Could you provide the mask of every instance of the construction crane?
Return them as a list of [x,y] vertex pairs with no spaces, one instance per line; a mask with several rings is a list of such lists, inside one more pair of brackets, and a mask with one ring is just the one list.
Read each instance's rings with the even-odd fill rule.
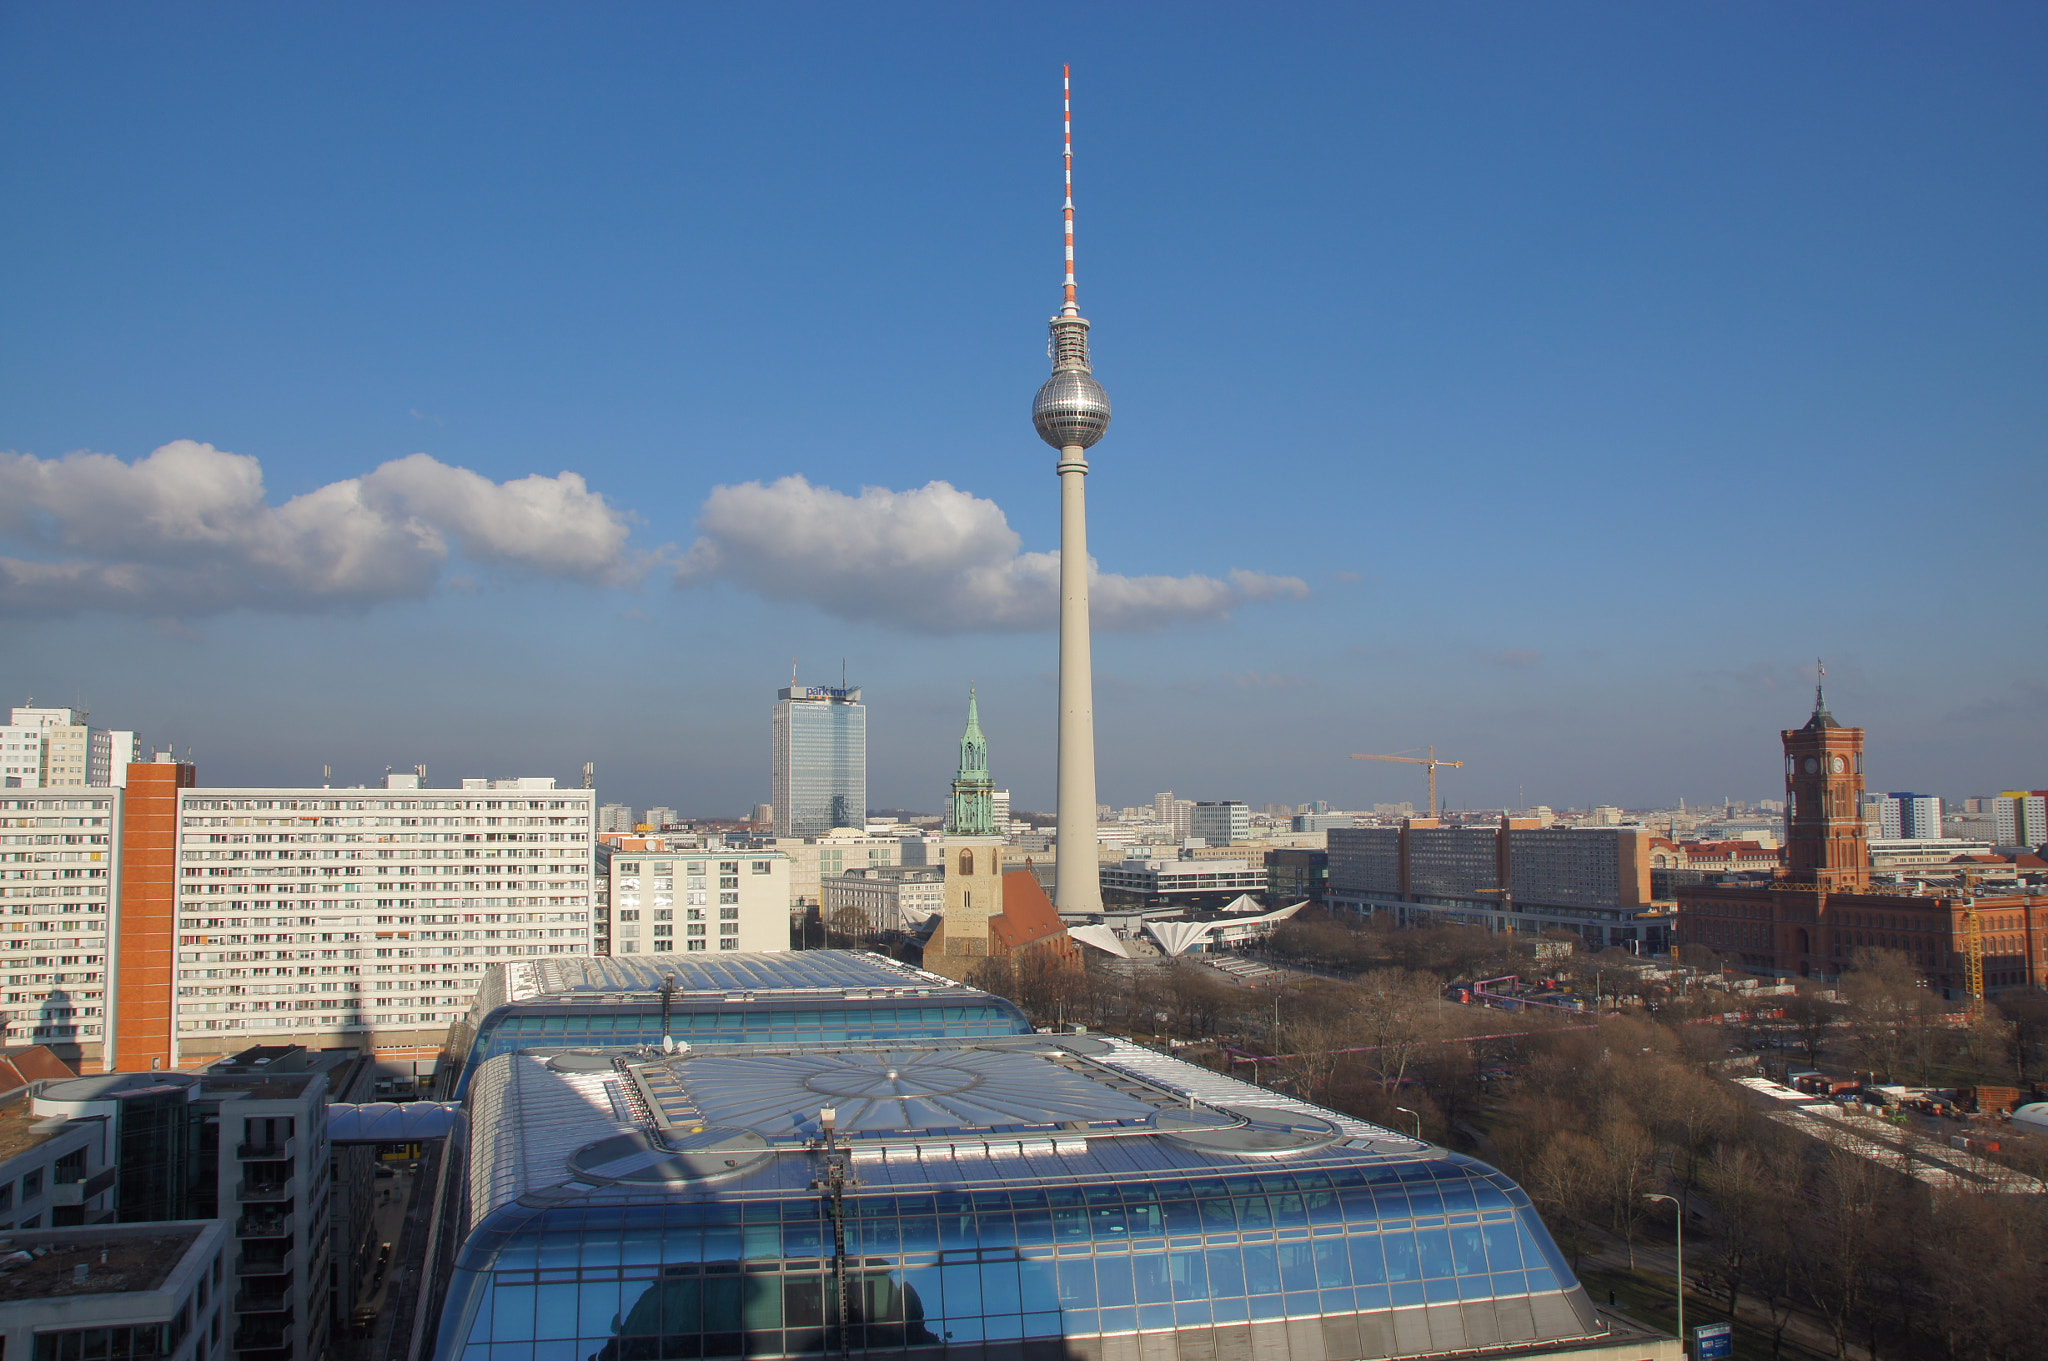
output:
[[1981,920],[1972,898],[1963,913],[1964,947],[1963,951],[1967,990],[1970,1000],[1973,1020],[1982,1021],[1985,1011],[1984,945]]
[[1438,810],[1436,783],[1437,766],[1462,767],[1463,761],[1439,760],[1434,756],[1434,746],[1427,746],[1428,757],[1416,757],[1404,755],[1370,755],[1352,754],[1353,759],[1426,765],[1428,774],[1428,806],[1429,816],[1436,817]]

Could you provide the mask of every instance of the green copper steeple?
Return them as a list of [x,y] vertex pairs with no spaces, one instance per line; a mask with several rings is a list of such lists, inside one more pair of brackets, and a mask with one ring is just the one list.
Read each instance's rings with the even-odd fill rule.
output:
[[995,835],[991,780],[988,772],[986,740],[979,725],[975,687],[970,686],[967,722],[960,744],[959,767],[952,785],[947,814],[947,830],[957,835]]

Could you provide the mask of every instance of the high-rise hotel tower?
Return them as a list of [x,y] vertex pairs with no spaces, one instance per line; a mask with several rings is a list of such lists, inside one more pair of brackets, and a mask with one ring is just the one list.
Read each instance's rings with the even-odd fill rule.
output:
[[771,796],[775,834],[780,837],[821,837],[837,827],[864,828],[866,819],[865,753],[865,711],[860,688],[799,686],[792,677],[792,685],[779,691],[772,724]]
[[1065,251],[1064,301],[1059,313],[1050,320],[1052,373],[1037,392],[1031,416],[1039,435],[1060,453],[1056,468],[1061,490],[1060,640],[1058,692],[1057,833],[1055,901],[1062,913],[1095,912],[1101,908],[1096,840],[1096,794],[1085,494],[1086,451],[1102,437],[1111,419],[1110,399],[1092,375],[1088,341],[1089,322],[1078,313],[1074,267],[1070,72],[1063,67],[1063,118],[1066,197],[1063,211]]

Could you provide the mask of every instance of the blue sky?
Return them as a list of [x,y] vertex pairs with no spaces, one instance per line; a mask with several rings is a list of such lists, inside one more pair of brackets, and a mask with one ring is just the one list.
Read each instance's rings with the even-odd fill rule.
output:
[[15,5],[0,20],[0,602],[0,688],[193,748],[206,784],[358,780],[425,761],[431,776],[575,772],[595,759],[607,798],[732,814],[767,796],[768,710],[795,654],[807,680],[848,675],[869,692],[871,802],[936,809],[972,679],[998,777],[1025,807],[1051,803],[1054,652],[1043,556],[1058,546],[1054,461],[1027,421],[1058,289],[1058,67],[1074,63],[1081,298],[1117,421],[1094,453],[1090,533],[1107,613],[1096,637],[1101,796],[1420,801],[1420,775],[1343,756],[1436,745],[1471,764],[1443,781],[1451,803],[1653,804],[1775,794],[1775,730],[1804,720],[1815,655],[1827,657],[1834,712],[1869,729],[1873,786],[1961,795],[2048,782],[2048,662],[2038,629],[2043,468],[2045,12],[2038,5],[1111,5],[1057,18],[1025,6]]

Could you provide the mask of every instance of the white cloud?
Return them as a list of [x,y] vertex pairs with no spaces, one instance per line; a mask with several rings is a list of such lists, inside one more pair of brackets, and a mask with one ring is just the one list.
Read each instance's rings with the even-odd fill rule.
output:
[[[1049,628],[1057,619],[1059,554],[1026,552],[998,505],[938,480],[908,492],[868,486],[855,497],[790,475],[767,485],[756,482],[714,488],[699,518],[700,534],[676,576],[680,585],[718,579],[770,599],[808,602],[832,615],[928,633]],[[1302,598],[1309,593],[1301,579],[1237,570],[1224,579],[1201,575],[1132,577],[1095,571],[1090,579],[1093,623],[1102,630],[1145,631],[1183,620],[1221,617],[1240,604],[1269,597]]]
[[53,460],[0,451],[0,533],[40,549],[38,558],[0,556],[0,615],[69,614],[95,609],[184,616],[242,607],[313,610],[428,594],[453,554],[515,571],[606,584],[632,579],[647,564],[627,554],[628,520],[572,471],[499,483],[418,453],[272,506],[266,500],[259,460],[191,441],[175,441],[130,464],[108,455],[80,451]]

